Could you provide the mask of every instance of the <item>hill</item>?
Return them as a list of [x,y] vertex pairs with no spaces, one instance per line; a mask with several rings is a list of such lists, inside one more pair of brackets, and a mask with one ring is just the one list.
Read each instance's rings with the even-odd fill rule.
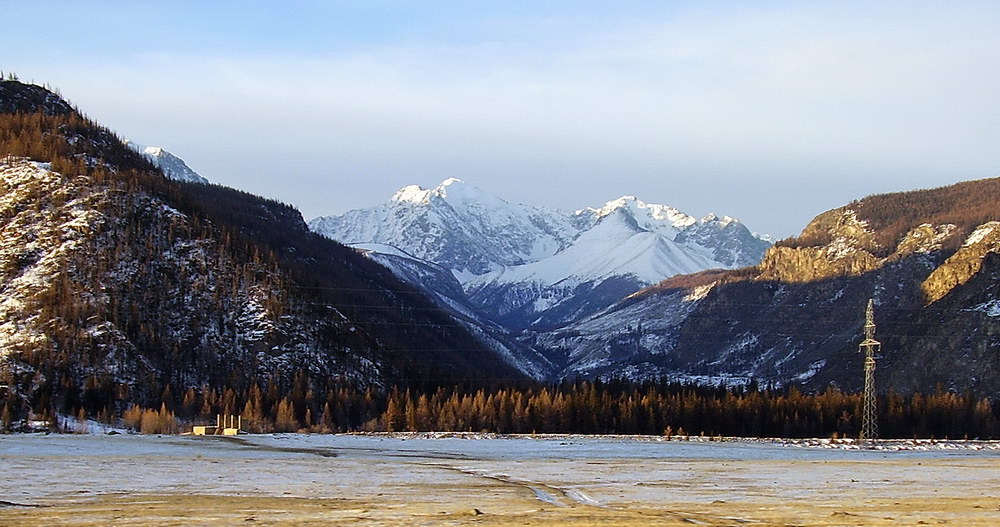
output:
[[[290,206],[220,186],[170,180],[144,156],[127,147],[115,134],[87,119],[57,95],[38,86],[0,81],[0,366],[0,384],[8,385],[5,410],[14,420],[27,414],[67,413],[116,414],[129,405],[173,404],[183,393],[195,389],[199,396],[272,385],[280,396],[299,378],[299,388],[322,395],[340,385],[371,386],[449,382],[458,379],[483,382],[524,377],[414,289],[356,251],[309,231],[300,214]],[[306,407],[296,408],[301,420]]]
[[875,298],[877,337],[884,344],[877,377],[880,391],[931,392],[937,388],[1000,395],[1000,309],[997,298],[1000,285],[1000,203],[996,198],[1000,178],[965,182],[942,188],[872,196],[816,216],[798,237],[780,242],[767,251],[760,265],[743,269],[674,278],[636,294],[604,312],[538,339],[536,345],[562,351],[570,358],[567,374],[583,375],[681,378],[712,382],[743,383],[753,380],[818,390],[830,384],[853,390],[861,387],[861,360],[857,350],[867,298]]

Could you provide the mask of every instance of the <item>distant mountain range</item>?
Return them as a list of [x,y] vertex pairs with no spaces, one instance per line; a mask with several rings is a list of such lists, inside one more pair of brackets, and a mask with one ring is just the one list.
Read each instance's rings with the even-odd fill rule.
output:
[[857,390],[861,379],[857,349],[864,306],[873,297],[884,351],[878,389],[906,392],[941,388],[1000,394],[1000,223],[1000,179],[966,182],[943,188],[873,196],[817,216],[797,237],[772,246],[735,220],[712,215],[698,220],[664,205],[651,205],[629,196],[571,213],[510,203],[451,178],[432,190],[413,186],[402,189],[386,204],[311,221],[311,229],[365,250],[404,279],[429,291],[443,309],[460,310],[507,332],[507,349],[520,347],[525,367],[555,379],[589,377],[645,379],[663,378],[695,382],[737,384],[755,381],[781,385],[798,384],[817,390],[832,384]]
[[367,209],[352,210],[342,215],[315,218],[309,228],[336,240],[369,251],[419,260],[452,272],[463,288],[471,303],[510,329],[548,329],[565,324],[605,308],[637,290],[671,276],[714,268],[732,268],[758,263],[770,242],[753,234],[736,219],[710,215],[700,220],[665,205],[648,204],[630,195],[609,202],[599,208],[583,208],[575,212],[511,203],[452,177],[431,190],[411,185],[398,191],[389,202]]

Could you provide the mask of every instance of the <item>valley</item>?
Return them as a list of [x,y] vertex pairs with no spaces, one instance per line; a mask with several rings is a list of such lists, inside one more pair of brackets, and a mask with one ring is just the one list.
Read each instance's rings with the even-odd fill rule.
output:
[[396,527],[709,527],[999,526],[1000,522],[1000,102],[1000,2],[340,2],[4,2],[0,71],[0,527],[187,527],[193,525]]
[[[261,430],[385,429],[391,401],[417,405],[421,396],[438,399],[486,393],[509,399],[515,390],[524,397],[496,413],[526,419],[532,397],[548,410],[566,402],[548,398],[585,380],[626,393],[620,382],[672,394],[685,385],[732,390],[723,395],[737,400],[759,389],[779,400],[795,388],[811,394],[856,392],[861,380],[857,351],[864,306],[873,298],[881,350],[878,391],[885,397],[962,392],[978,405],[1000,394],[996,297],[1000,277],[999,178],[965,182],[946,187],[871,196],[818,215],[795,237],[773,243],[732,218],[711,214],[699,219],[672,208],[628,196],[572,212],[513,203],[451,177],[435,187],[404,186],[385,204],[306,222],[294,207],[207,182],[178,157],[160,148],[124,142],[42,87],[4,80],[0,92],[4,120],[0,252],[3,256],[0,338],[7,427],[26,429],[29,419],[58,429],[59,416],[90,415],[110,422],[127,410],[169,422],[244,409]],[[848,415],[826,420],[817,430],[839,430],[858,416]],[[906,399],[921,414],[919,399]]]

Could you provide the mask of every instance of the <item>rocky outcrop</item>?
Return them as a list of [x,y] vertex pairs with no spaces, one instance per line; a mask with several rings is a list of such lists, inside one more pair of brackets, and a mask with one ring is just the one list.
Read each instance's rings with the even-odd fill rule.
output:
[[758,280],[770,280],[795,283],[812,281],[840,276],[855,276],[875,269],[879,264],[878,259],[872,254],[876,245],[873,236],[866,228],[866,224],[858,220],[854,211],[847,209],[837,209],[817,216],[803,231],[796,243],[778,245],[769,249],[762,260]]
[[1000,252],[1000,222],[994,221],[982,225],[971,234],[962,247],[946,259],[944,263],[935,269],[920,286],[926,297],[927,303],[932,303],[942,298],[957,286],[964,284],[973,276],[981,270],[983,261],[987,254]]
[[[884,247],[877,242],[877,233],[868,226],[867,222],[858,219],[857,213],[849,208],[840,208],[818,215],[806,228],[798,238],[777,245],[768,250],[761,263],[756,280],[770,280],[791,283],[798,283],[842,277],[859,276],[873,271],[889,263],[918,255],[932,255],[943,250],[944,244],[960,232],[955,224],[936,224],[924,223],[913,227],[893,247]],[[967,261],[982,257],[985,253],[980,250],[964,250],[960,261]],[[969,270],[978,269],[973,263]]]

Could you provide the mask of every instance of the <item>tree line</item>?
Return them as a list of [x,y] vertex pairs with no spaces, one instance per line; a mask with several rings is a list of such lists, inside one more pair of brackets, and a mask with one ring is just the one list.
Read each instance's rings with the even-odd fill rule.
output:
[[[520,434],[543,433],[763,437],[855,437],[860,429],[861,395],[829,387],[820,393],[806,394],[795,388],[709,387],[667,382],[585,381],[486,388],[463,384],[446,387],[390,387],[326,386],[301,370],[289,385],[277,377],[261,385],[254,383],[247,389],[188,388],[177,393],[167,384],[159,398],[144,406],[128,402],[128,386],[93,378],[64,408],[47,408],[34,417],[58,423],[58,414],[94,419],[148,433],[175,433],[198,423],[213,423],[217,414],[241,414],[244,430],[254,433],[281,432],[331,433],[365,431],[452,431]],[[989,398],[940,390],[927,394],[881,394],[878,403],[878,420],[882,438],[997,438],[1000,433],[999,407]],[[14,430],[26,416],[8,397],[1,410],[4,430]]]

